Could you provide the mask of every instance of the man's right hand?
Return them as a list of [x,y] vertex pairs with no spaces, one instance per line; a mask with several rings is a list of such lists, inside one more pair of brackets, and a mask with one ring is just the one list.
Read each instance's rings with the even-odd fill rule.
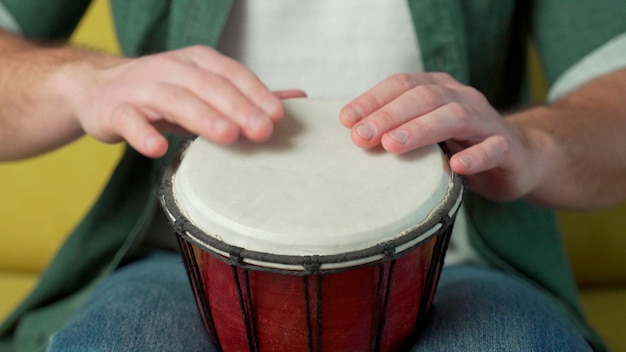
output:
[[150,157],[159,157],[167,151],[167,142],[160,132],[186,133],[201,136],[221,144],[231,143],[241,135],[253,141],[264,141],[271,136],[274,123],[282,117],[284,111],[280,99],[281,95],[296,96],[294,92],[273,93],[246,67],[210,48],[195,46],[189,48],[132,59],[120,59],[118,63],[105,68],[88,65],[70,65],[59,71],[52,81],[60,91],[65,92],[64,97],[69,104],[71,113],[79,122],[84,132],[104,142],[116,142],[125,140],[139,152]]

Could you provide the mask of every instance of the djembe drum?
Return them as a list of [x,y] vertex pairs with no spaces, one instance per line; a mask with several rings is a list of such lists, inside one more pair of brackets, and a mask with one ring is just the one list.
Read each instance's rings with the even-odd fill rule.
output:
[[186,268],[206,330],[219,351],[394,351],[424,324],[437,284],[454,219],[461,202],[463,186],[461,179],[450,171],[446,156],[436,144],[399,156],[376,150],[363,150],[353,145],[348,131],[338,123],[338,113],[345,101],[303,98],[284,101],[286,116],[275,127],[274,135],[268,143],[257,144],[243,140],[229,146],[220,146],[199,138],[187,144],[165,174],[160,196],[162,205],[177,236]]

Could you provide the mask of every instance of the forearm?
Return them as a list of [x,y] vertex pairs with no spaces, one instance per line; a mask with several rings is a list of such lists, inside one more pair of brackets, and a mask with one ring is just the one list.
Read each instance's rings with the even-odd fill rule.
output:
[[525,132],[528,145],[534,156],[533,167],[537,166],[539,182],[526,197],[530,200],[545,206],[574,209],[595,209],[609,206],[626,199],[626,127],[626,70],[621,70],[599,77],[560,99],[552,105],[534,108],[509,116],[508,120]]
[[83,134],[80,124],[72,113],[64,97],[72,93],[70,86],[64,87],[56,77],[69,65],[103,65],[114,58],[107,55],[89,52],[71,47],[45,47],[36,45],[6,32],[0,31],[0,107],[0,160],[6,160],[24,158],[52,150],[77,138]]

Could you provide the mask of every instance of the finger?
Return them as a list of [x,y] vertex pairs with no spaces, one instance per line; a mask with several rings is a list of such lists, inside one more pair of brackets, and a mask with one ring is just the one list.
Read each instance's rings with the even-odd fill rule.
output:
[[473,117],[476,113],[472,107],[454,102],[440,106],[440,107],[434,110],[408,122],[382,136],[381,142],[385,150],[394,153],[402,153],[419,148],[423,146],[437,143],[449,140],[460,140],[481,139],[486,137],[488,128],[477,126],[480,120]]
[[[239,135],[239,127],[228,118],[217,111],[189,90],[180,87],[167,84],[162,84],[155,87],[152,92],[147,92],[146,102],[151,110],[156,112],[170,123],[179,125],[185,130],[193,134],[199,135],[218,143],[223,144],[227,144],[231,143],[237,139]],[[271,133],[271,122],[266,120],[269,125],[269,132],[264,132],[264,134]],[[256,138],[256,135],[249,136],[250,139]]]
[[487,138],[482,142],[472,146],[453,155],[450,161],[450,165],[453,171],[462,175],[473,175],[499,167],[503,166],[508,160],[510,153],[510,146],[507,140],[503,136],[495,135]]
[[168,144],[166,138],[159,133],[147,120],[145,116],[133,107],[127,104],[123,104],[114,109],[111,119],[114,132],[128,142],[135,150],[144,155],[151,158],[157,158],[163,156],[167,150]]
[[380,144],[382,137],[387,133],[412,120],[421,118],[421,116],[430,112],[456,99],[456,92],[446,87],[437,85],[421,85],[405,92],[388,104],[375,111],[353,126],[352,131],[352,141],[360,147],[367,148]]
[[189,58],[198,66],[207,71],[215,73],[227,78],[248,98],[275,121],[281,118],[283,113],[283,109],[279,99],[260,80],[255,74],[246,67],[235,60],[207,47],[196,46],[186,49],[185,53],[189,52]]
[[449,75],[442,73],[415,73],[411,74],[396,74],[389,77],[379,83],[366,92],[354,99],[343,108],[340,113],[340,120],[343,125],[350,128],[365,117],[381,108],[389,103],[405,92],[414,88],[420,85],[426,85],[441,84],[439,85],[451,84],[456,81]]
[[[272,118],[252,102],[228,79],[222,76],[194,67],[186,67],[179,70],[176,78],[172,78],[168,81],[173,85],[177,85],[191,92],[200,98],[218,113],[227,118],[238,126],[246,137],[253,141],[263,141],[269,138],[273,131],[273,122]],[[280,105],[281,113],[276,119],[282,118],[282,104]],[[156,89],[160,89],[163,86],[157,86]],[[192,126],[184,126],[188,128]]]

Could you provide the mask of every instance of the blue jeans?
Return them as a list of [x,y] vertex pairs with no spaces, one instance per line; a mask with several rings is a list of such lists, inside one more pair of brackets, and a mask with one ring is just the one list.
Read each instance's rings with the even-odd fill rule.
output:
[[[156,253],[120,269],[98,287],[91,298],[65,327],[51,338],[49,351],[186,351],[214,351],[204,330],[180,257],[172,253]],[[463,265],[444,268],[429,322],[412,350],[432,351],[590,351],[589,346],[563,313],[548,298],[528,284],[494,269]]]

